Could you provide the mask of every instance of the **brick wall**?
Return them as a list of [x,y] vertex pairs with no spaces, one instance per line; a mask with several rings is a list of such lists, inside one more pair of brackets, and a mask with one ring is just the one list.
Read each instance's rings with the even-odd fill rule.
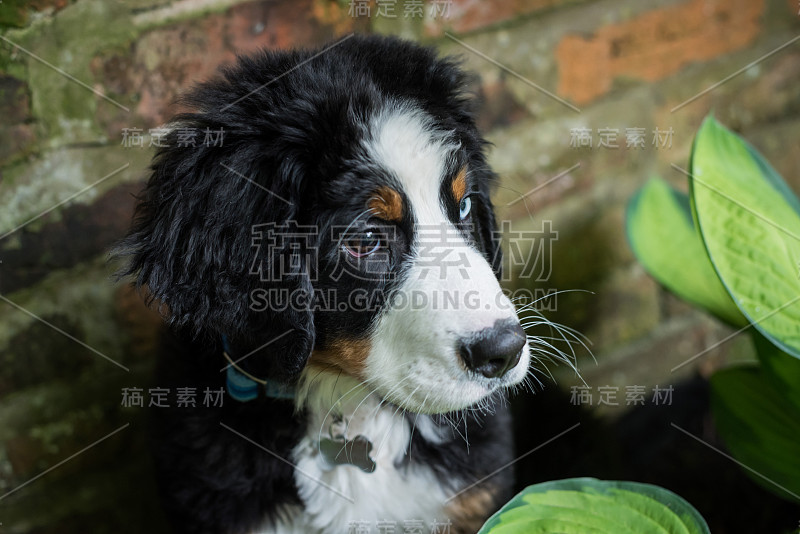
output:
[[[669,369],[730,334],[728,329],[668,295],[636,263],[626,243],[623,226],[625,201],[650,176],[659,175],[683,188],[685,179],[670,164],[686,165],[693,134],[708,112],[755,143],[795,189],[800,192],[800,44],[790,45],[701,96],[695,95],[793,39],[800,29],[799,4],[786,0],[569,0],[348,2],[343,0],[137,0],[122,2],[99,0],[4,0],[0,5],[0,259],[0,523],[0,533],[103,532],[162,532],[164,527],[153,492],[152,475],[145,452],[144,410],[120,407],[120,388],[150,385],[152,333],[158,318],[143,310],[136,297],[111,281],[105,250],[125,230],[152,151],[147,133],[174,113],[173,97],[238,54],[267,46],[317,45],[352,31],[394,33],[437,46],[443,54],[459,54],[480,77],[478,93],[485,102],[480,122],[493,146],[490,160],[503,179],[495,197],[499,215],[513,232],[541,232],[543,220],[558,237],[543,248],[541,281],[516,278],[510,286],[542,291],[586,290],[560,294],[548,303],[547,317],[584,332],[592,342],[597,366],[584,351],[579,357],[583,377],[590,386],[666,385],[729,361],[753,357],[745,337],[726,342],[673,374]],[[125,129],[144,133],[143,146],[123,147]],[[555,371],[560,387],[567,389],[579,380],[562,369]],[[644,147],[627,147],[628,136],[644,135]],[[601,407],[613,416],[625,407]]]

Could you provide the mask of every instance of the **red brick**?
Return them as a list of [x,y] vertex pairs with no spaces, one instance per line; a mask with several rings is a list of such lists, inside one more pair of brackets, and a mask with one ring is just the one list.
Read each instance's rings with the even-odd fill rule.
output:
[[[514,0],[499,2],[489,2],[485,0],[454,0],[447,2],[441,2],[441,10],[447,10],[446,16],[441,15],[434,17],[430,16],[431,2],[426,3],[426,14],[425,31],[427,35],[438,36],[449,30],[457,32],[467,32],[476,30],[543,9],[562,4],[570,3],[569,0]],[[444,7],[449,3],[449,7]]]
[[[148,32],[133,44],[129,53],[115,53],[94,59],[92,68],[96,76],[111,94],[135,95],[138,102],[135,109],[136,118],[116,108],[100,107],[97,118],[111,138],[119,138],[122,127],[154,127],[162,124],[179,109],[173,104],[177,96],[195,83],[213,77],[222,64],[233,62],[238,54],[252,52],[264,47],[272,48],[309,47],[327,42],[339,33],[350,30],[355,22],[325,10],[313,0],[284,0],[277,2],[253,2],[237,5],[223,13],[211,14],[199,19],[184,21]],[[327,16],[323,22],[317,19],[316,14]]]
[[573,35],[565,36],[557,47],[556,53],[559,72],[558,94],[580,104],[586,104],[609,91],[615,77],[624,76],[649,81],[657,81],[674,73],[689,62],[704,61],[744,47],[751,43],[760,32],[760,18],[764,9],[764,0],[691,0],[676,6],[651,11],[627,21],[602,27],[590,38]]

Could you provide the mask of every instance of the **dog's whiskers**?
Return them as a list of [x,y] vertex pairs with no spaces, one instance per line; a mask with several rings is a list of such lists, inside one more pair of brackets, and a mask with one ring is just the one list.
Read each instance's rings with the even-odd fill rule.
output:
[[[535,306],[538,302],[555,295],[571,292],[589,292],[584,290],[560,290],[543,296],[517,307],[517,313],[520,318],[520,323],[524,330],[540,326],[548,327],[556,336],[544,336],[526,335],[531,356],[531,365],[519,387],[523,389],[528,388],[534,393],[535,389],[531,377],[543,389],[543,384],[536,375],[538,373],[549,377],[553,382],[557,381],[546,363],[565,364],[585,383],[578,368],[576,347],[582,347],[594,359],[592,352],[588,346],[589,340],[582,334],[576,330],[548,319]],[[567,352],[556,346],[556,342],[566,344]],[[517,297],[511,300],[516,304],[524,297]],[[511,391],[519,390],[516,386]]]

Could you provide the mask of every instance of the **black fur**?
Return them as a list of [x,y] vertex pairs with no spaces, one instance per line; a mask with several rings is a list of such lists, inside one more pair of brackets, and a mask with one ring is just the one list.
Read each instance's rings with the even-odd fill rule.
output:
[[[151,177],[141,197],[132,231],[118,249],[129,261],[125,272],[161,308],[169,325],[162,348],[160,386],[223,387],[221,335],[227,335],[236,355],[256,352],[241,364],[250,374],[287,383],[295,381],[314,349],[323,349],[343,333],[355,338],[367,331],[376,313],[306,309],[253,309],[252,297],[277,288],[310,296],[323,289],[338,288],[343,294],[356,288],[390,294],[394,281],[390,276],[368,281],[346,273],[332,273],[338,254],[336,227],[347,227],[363,210],[375,185],[391,183],[391,178],[359,157],[361,130],[354,119],[366,119],[388,101],[411,102],[435,119],[435,128],[454,132],[462,147],[451,169],[453,175],[466,163],[473,200],[472,237],[499,275],[499,255],[489,191],[494,176],[485,161],[484,142],[475,127],[467,77],[452,60],[437,59],[435,51],[393,38],[355,36],[314,57],[319,51],[263,52],[223,69],[220,77],[196,87],[183,100],[193,111],[175,117],[176,125],[224,132],[223,146],[178,147],[177,131],[170,134],[154,159]],[[305,426],[303,414],[294,414],[291,401],[266,399],[240,404],[227,397],[221,409],[157,409],[157,450],[162,489],[177,533],[244,533],[271,518],[281,504],[299,503],[290,467],[219,425],[223,422],[286,459]],[[460,438],[445,446],[429,444],[416,434],[408,461],[431,465],[444,484],[456,473],[478,480],[507,461],[511,453],[506,416],[503,411],[481,424],[470,414],[465,421],[472,445],[469,454]],[[253,246],[253,227],[288,221],[321,230],[300,236],[276,250]],[[414,230],[410,212],[400,224],[380,227],[394,243],[385,265],[386,272],[401,272]],[[454,221],[458,223],[458,207],[446,193],[449,183],[443,184],[442,199]],[[286,267],[290,251],[308,253],[313,261]],[[497,499],[506,498],[507,474],[492,480],[501,489]],[[271,281],[268,276],[281,266],[283,278]],[[259,350],[264,343],[288,331],[281,339]]]
[[292,401],[262,398],[242,404],[226,397],[221,407],[208,407],[200,403],[205,389],[218,390],[225,385],[220,343],[207,344],[198,342],[190,332],[164,332],[159,356],[158,385],[174,391],[181,387],[196,387],[198,395],[196,408],[153,408],[154,424],[153,439],[160,493],[174,532],[192,534],[246,533],[272,518],[282,504],[299,504],[294,483],[292,467],[256,447],[220,424],[228,426],[283,458],[287,458],[304,430],[304,417],[294,413]]

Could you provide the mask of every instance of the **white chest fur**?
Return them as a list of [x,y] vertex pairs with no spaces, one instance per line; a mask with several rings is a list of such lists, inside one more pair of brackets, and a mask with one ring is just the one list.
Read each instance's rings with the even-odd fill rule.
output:
[[[415,429],[397,406],[388,405],[354,380],[342,377],[336,373],[321,373],[317,370],[303,378],[296,401],[306,408],[309,420],[306,434],[294,449],[290,459],[295,465],[295,479],[303,506],[284,510],[286,518],[277,527],[260,530],[258,534],[308,533],[331,534],[378,532],[431,532],[436,525],[446,525],[447,520],[443,511],[448,494],[428,467],[404,463],[413,431],[433,440],[441,439],[435,427],[426,420]],[[368,439],[373,445],[370,455],[376,464],[375,472],[367,473],[352,465],[331,466],[320,452],[320,439],[330,437],[331,426],[339,416],[345,420],[348,440],[360,435]]]

